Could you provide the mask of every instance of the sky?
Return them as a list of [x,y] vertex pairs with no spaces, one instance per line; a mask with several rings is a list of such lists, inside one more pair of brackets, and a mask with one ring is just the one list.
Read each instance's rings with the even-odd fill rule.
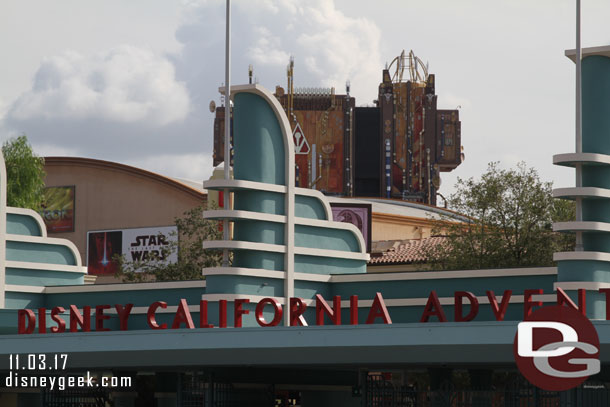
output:
[[[383,67],[403,50],[413,50],[435,74],[439,108],[453,109],[459,106],[466,161],[451,173],[443,174],[440,193],[451,194],[457,178],[478,177],[492,160],[508,169],[522,161],[538,170],[542,179],[561,187],[574,185],[573,170],[552,165],[552,155],[574,151],[574,64],[564,56],[564,49],[575,48],[575,0],[375,0],[233,0],[232,5],[232,84],[246,83],[249,63],[259,83],[271,90],[286,83],[285,68],[291,55],[295,58],[295,87],[335,87],[342,94],[348,79],[357,105],[370,105],[376,97]],[[80,156],[119,162],[170,176],[201,181],[211,176],[213,117],[208,108],[210,101],[221,102],[217,89],[224,80],[225,1],[208,0],[192,1],[144,0],[3,0],[0,9],[0,141],[25,133],[39,156]],[[582,47],[609,45],[610,2],[606,0],[582,0]]]

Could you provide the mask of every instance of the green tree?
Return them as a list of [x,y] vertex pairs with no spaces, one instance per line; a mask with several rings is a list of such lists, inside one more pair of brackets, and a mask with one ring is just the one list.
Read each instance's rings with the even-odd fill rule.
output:
[[552,198],[552,183],[541,181],[536,170],[528,167],[522,162],[514,169],[500,169],[498,163],[490,163],[487,170],[478,181],[473,178],[466,180],[458,178],[455,192],[448,201],[449,208],[463,215],[463,222],[457,222],[453,219],[446,218],[439,222],[435,229],[446,238],[443,244],[426,249],[429,260],[426,266],[436,269],[476,269],[514,267],[545,266],[553,266],[553,253],[558,251],[573,250],[574,236],[560,234],[552,231],[553,222],[573,220],[575,211],[573,202]]
[[7,205],[15,207],[29,208],[38,211],[43,201],[45,172],[44,171],[44,159],[36,155],[33,151],[25,135],[22,135],[16,138],[13,138],[3,143],[2,150],[6,167],[7,179]]
[[[223,236],[218,227],[218,221],[204,219],[202,215],[204,207],[200,206],[185,212],[182,217],[174,219],[178,232],[178,240],[173,239],[164,249],[160,256],[153,256],[143,261],[129,261],[123,256],[116,256],[113,260],[118,263],[118,271],[116,275],[124,281],[134,282],[147,281],[173,281],[202,279],[202,268],[207,267],[213,267],[221,264],[222,252],[203,249],[203,240],[219,240]],[[174,263],[168,263],[159,259],[159,257],[166,257],[177,252],[178,261]]]

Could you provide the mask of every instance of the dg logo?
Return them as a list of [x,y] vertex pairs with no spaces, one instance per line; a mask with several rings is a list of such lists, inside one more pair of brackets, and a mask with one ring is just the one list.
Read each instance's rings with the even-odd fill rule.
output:
[[599,373],[600,369],[599,352],[600,347],[598,335],[595,328],[588,318],[575,309],[564,306],[550,306],[538,309],[527,317],[523,322],[519,323],[513,346],[514,355],[517,366],[524,377],[537,387],[551,391],[561,391],[570,389],[579,385],[592,375]]

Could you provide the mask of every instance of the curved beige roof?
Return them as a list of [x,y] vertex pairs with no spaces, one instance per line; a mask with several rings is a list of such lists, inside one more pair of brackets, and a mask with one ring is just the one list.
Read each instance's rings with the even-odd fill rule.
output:
[[161,175],[156,173],[119,163],[89,158],[79,157],[45,157],[45,166],[53,166],[66,165],[103,169],[108,169],[142,177],[165,184],[173,188],[192,195],[196,198],[206,198],[207,192],[204,188],[199,189],[194,186],[194,182],[183,180],[179,180]]

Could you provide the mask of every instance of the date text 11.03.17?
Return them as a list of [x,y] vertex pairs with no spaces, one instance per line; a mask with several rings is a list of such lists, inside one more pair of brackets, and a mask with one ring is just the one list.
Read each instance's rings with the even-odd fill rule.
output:
[[16,370],[41,371],[56,370],[65,370],[68,358],[68,354],[9,354],[9,370]]

